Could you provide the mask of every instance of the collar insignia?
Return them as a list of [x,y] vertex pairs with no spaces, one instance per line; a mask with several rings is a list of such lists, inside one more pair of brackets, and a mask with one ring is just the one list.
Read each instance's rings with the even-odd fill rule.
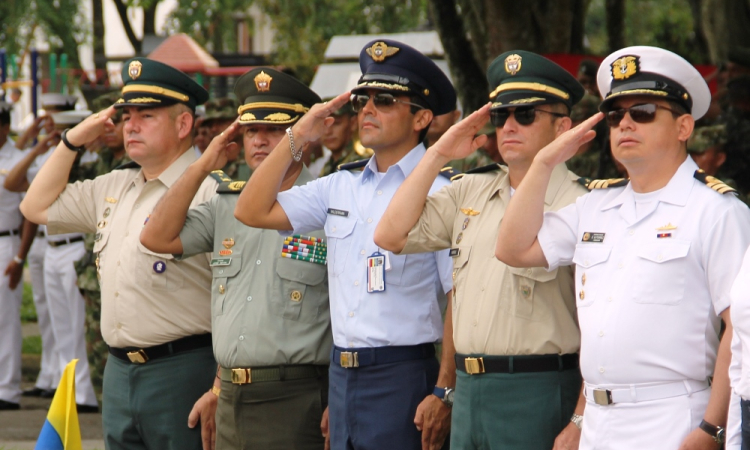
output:
[[640,70],[639,63],[639,56],[627,55],[615,60],[611,65],[611,72],[614,80],[625,80],[637,74]]
[[513,54],[506,57],[504,65],[507,73],[514,75],[520,71],[522,66],[522,57],[517,54]]
[[397,53],[400,49],[396,47],[390,47],[384,42],[375,42],[371,47],[366,49],[366,53],[376,62],[383,62],[386,58],[391,56]]
[[272,79],[272,77],[267,74],[262,70],[254,79],[256,87],[259,92],[265,92],[270,91],[270,87]]
[[141,74],[142,68],[142,64],[141,62],[136,60],[137,61],[131,61],[128,68],[128,73],[130,77],[134,80],[136,80]]

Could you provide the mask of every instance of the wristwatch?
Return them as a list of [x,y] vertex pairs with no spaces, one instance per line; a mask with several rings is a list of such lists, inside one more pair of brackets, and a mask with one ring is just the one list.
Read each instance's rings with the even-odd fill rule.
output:
[[583,415],[579,415],[574,413],[571,418],[570,421],[577,426],[577,427],[580,431],[582,428]]
[[441,399],[444,404],[449,407],[453,407],[454,389],[449,387],[442,388],[436,386],[433,391],[433,395],[434,395]]
[[67,138],[67,132],[71,129],[69,128],[63,131],[61,135],[61,140],[65,146],[66,147],[70,150],[76,152],[81,153],[85,151],[85,146],[81,145],[82,146],[75,146],[72,144],[70,142]]
[[719,444],[723,444],[725,441],[725,429],[722,427],[713,425],[709,423],[704,420],[702,420],[699,426],[699,428],[708,434]]

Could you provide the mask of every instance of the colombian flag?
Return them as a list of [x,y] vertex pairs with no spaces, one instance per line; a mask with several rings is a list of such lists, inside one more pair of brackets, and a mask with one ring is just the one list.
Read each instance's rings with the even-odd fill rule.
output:
[[82,445],[75,398],[75,367],[78,360],[74,358],[66,367],[63,373],[58,387],[48,412],[47,418],[43,426],[34,450],[82,450]]

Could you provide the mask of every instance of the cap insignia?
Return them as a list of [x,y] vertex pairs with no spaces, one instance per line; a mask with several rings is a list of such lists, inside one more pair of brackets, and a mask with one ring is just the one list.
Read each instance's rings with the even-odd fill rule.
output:
[[522,57],[517,54],[514,54],[507,56],[504,63],[506,72],[512,75],[514,75],[519,72],[522,66]]
[[270,87],[272,79],[272,77],[267,74],[262,70],[254,79],[256,87],[259,92],[265,92],[270,91]]
[[366,53],[376,62],[383,62],[386,58],[391,56],[397,53],[400,49],[396,47],[390,47],[384,42],[375,42],[371,47],[366,49]]
[[639,72],[639,57],[637,56],[627,55],[615,60],[611,65],[612,76],[614,80],[626,80]]
[[130,77],[134,80],[136,80],[141,74],[142,68],[142,64],[140,61],[134,60],[136,61],[131,61],[128,68],[128,73]]

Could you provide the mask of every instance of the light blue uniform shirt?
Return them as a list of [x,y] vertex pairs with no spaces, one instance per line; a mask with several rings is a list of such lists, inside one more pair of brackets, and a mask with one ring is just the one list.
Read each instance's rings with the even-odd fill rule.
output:
[[[416,166],[426,152],[424,145],[419,144],[384,174],[378,174],[374,156],[362,172],[341,171],[278,194],[278,199],[296,233],[304,233],[323,228],[327,237],[328,253],[329,294],[334,344],[340,347],[372,347],[413,345],[440,341],[442,337],[442,309],[445,305],[445,294],[452,289],[452,264],[448,250],[399,256],[378,248],[373,241],[374,230],[397,189]],[[385,272],[385,292],[367,293],[367,258],[378,250],[387,255],[391,268]],[[431,186],[430,195],[450,182],[440,175]]]

